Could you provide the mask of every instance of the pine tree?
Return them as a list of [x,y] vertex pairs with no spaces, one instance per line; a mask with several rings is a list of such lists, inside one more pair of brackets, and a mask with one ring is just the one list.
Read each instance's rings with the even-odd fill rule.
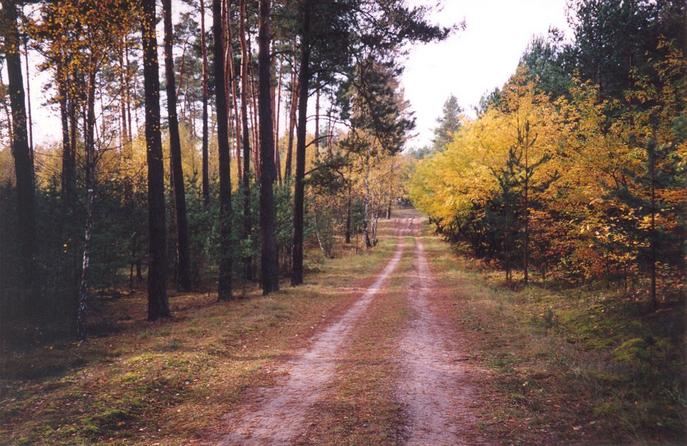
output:
[[260,160],[261,164],[260,187],[260,229],[262,246],[261,253],[261,280],[264,295],[279,289],[279,278],[275,224],[275,209],[273,187],[276,177],[274,162],[274,139],[271,89],[272,85],[270,44],[271,40],[270,0],[260,0],[259,37],[259,94],[260,130]]
[[172,0],[163,0],[164,32],[164,49],[167,104],[171,165],[176,216],[178,275],[177,281],[178,288],[183,291],[189,291],[191,287],[190,261],[188,226],[184,180],[181,151],[181,146],[177,113],[177,100],[173,52],[173,45],[174,37],[172,23]]
[[231,215],[232,211],[231,202],[230,151],[228,136],[228,109],[226,91],[222,86],[226,83],[224,61],[222,10],[222,0],[212,0],[213,22],[212,28],[214,41],[213,45],[216,105],[217,115],[217,127],[220,191],[220,211],[219,220],[220,230],[218,294],[219,300],[230,300],[232,296],[232,268]]
[[34,195],[33,160],[30,152],[27,129],[27,121],[20,54],[18,25],[17,20],[17,6],[15,0],[3,0],[2,5],[3,19],[2,24],[4,39],[4,49],[9,81],[8,85],[12,115],[13,136],[12,143],[12,153],[14,157],[17,194],[17,203],[18,229],[20,248],[20,273],[19,286],[28,288],[33,282],[33,278],[35,255],[35,224]]
[[450,95],[448,99],[444,103],[442,111],[442,115],[437,121],[437,126],[434,130],[434,138],[432,141],[432,147],[434,151],[443,151],[452,139],[452,135],[461,127],[460,116],[463,111],[459,104],[457,99],[454,95]]
[[144,69],[145,111],[145,130],[147,150],[148,182],[149,251],[150,257],[148,272],[148,319],[152,321],[161,318],[170,316],[166,287],[167,281],[166,238],[164,184],[164,170],[160,126],[160,102],[159,69],[157,51],[155,0],[143,0],[142,33]]

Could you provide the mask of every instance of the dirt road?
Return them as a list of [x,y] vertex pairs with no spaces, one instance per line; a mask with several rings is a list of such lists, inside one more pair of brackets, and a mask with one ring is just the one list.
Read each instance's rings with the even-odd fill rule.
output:
[[398,396],[406,408],[407,416],[406,430],[407,443],[411,445],[469,445],[486,443],[476,433],[476,417],[472,410],[476,397],[473,381],[479,371],[466,364],[467,354],[463,346],[456,343],[460,335],[449,322],[441,317],[439,308],[433,308],[432,298],[437,294],[421,240],[415,238],[414,278],[409,289],[408,297],[415,314],[400,344],[399,359],[403,365],[404,372],[397,384]]
[[[412,268],[397,279],[407,281],[406,297],[411,316],[395,341],[396,349],[395,359],[401,371],[395,377],[395,393],[388,397],[397,401],[403,415],[401,425],[395,427],[400,435],[392,442],[419,445],[485,444],[477,433],[474,403],[478,396],[473,383],[478,370],[467,365],[465,360],[468,356],[459,334],[441,314],[441,306],[433,301],[440,293],[436,290],[419,235],[421,224],[415,217],[394,219],[396,248],[383,270],[377,273],[374,281],[340,317],[314,336],[308,346],[296,354],[294,358],[279,365],[280,373],[285,377],[273,387],[259,389],[248,395],[238,409],[225,417],[222,436],[210,444],[235,445],[251,444],[270,445],[300,444],[307,441],[303,438],[309,427],[318,423],[317,403],[330,395],[328,388],[336,372],[345,374],[345,363],[342,359],[363,317],[369,317],[369,305],[376,299],[384,299],[384,290],[388,282],[401,274],[397,267],[405,256],[412,256]],[[327,444],[351,444],[343,432],[324,440]]]

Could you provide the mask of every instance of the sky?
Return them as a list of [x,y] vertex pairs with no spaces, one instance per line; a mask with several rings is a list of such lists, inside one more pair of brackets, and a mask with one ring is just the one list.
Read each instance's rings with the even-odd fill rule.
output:
[[[571,35],[566,16],[566,0],[444,0],[440,2],[441,8],[432,15],[433,22],[447,26],[465,21],[465,29],[456,32],[443,42],[414,46],[410,51],[402,78],[405,95],[415,113],[417,136],[408,142],[410,147],[421,147],[431,143],[436,120],[440,116],[443,104],[450,94],[455,95],[468,116],[474,116],[474,108],[483,94],[503,85],[514,72],[520,57],[534,35],[546,35],[551,25]],[[436,3],[430,0],[413,0],[413,4],[430,6]]]
[[[410,148],[423,146],[431,143],[432,131],[441,112],[443,103],[450,94],[455,95],[468,116],[474,115],[473,108],[484,93],[502,85],[515,70],[518,60],[533,36],[546,34],[550,27],[554,26],[564,31],[569,31],[566,19],[566,0],[408,0],[410,4],[430,6],[440,5],[430,17],[433,22],[446,26],[464,22],[466,29],[457,31],[443,42],[412,46],[404,63],[405,67],[401,82],[416,119],[415,136],[407,143]],[[44,86],[51,81],[48,73],[39,74],[32,66],[30,72],[34,140],[40,144],[60,141],[60,125],[56,108],[45,106]]]

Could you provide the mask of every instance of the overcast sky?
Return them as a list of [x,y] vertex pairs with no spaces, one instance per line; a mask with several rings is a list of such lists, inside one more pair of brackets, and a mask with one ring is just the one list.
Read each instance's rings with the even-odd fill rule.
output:
[[[440,114],[443,102],[450,94],[454,94],[463,108],[470,114],[484,92],[502,85],[514,71],[520,56],[533,36],[546,34],[551,25],[567,31],[566,12],[566,0],[437,0],[409,0],[414,4],[433,5],[437,3],[443,6],[435,12],[432,20],[447,26],[465,21],[466,28],[455,33],[443,42],[413,47],[406,61],[402,83],[417,120],[416,137],[410,141],[409,147],[419,147],[430,143],[436,120]],[[57,110],[45,106],[43,88],[50,79],[48,74],[39,75],[31,69],[31,92],[34,121],[34,138],[39,143],[59,140],[60,134]]]
[[[402,81],[406,97],[410,101],[417,120],[417,137],[410,141],[410,147],[420,147],[431,142],[432,132],[444,102],[451,93],[456,96],[460,104],[470,115],[483,93],[501,86],[515,70],[520,56],[534,35],[545,35],[552,25],[570,34],[566,18],[566,0],[443,0],[441,9],[432,18],[444,26],[465,21],[466,29],[457,32],[443,42],[415,47],[411,49]],[[433,0],[413,0],[414,4],[434,5]]]

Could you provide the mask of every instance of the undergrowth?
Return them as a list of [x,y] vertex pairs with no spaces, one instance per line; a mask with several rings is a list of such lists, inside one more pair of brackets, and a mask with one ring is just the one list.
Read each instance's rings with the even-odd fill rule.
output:
[[496,376],[494,384],[503,401],[493,406],[494,418],[506,423],[494,423],[490,428],[510,436],[510,442],[525,444],[538,439],[546,432],[552,440],[591,443],[681,444],[685,439],[687,404],[685,389],[684,300],[665,304],[657,311],[650,311],[647,302],[626,297],[622,292],[602,287],[589,287],[554,289],[538,284],[517,288],[504,283],[502,274],[466,257],[456,255],[449,246],[435,237],[426,237],[435,275],[447,284],[453,284],[456,302],[456,321],[475,334],[475,346]]

